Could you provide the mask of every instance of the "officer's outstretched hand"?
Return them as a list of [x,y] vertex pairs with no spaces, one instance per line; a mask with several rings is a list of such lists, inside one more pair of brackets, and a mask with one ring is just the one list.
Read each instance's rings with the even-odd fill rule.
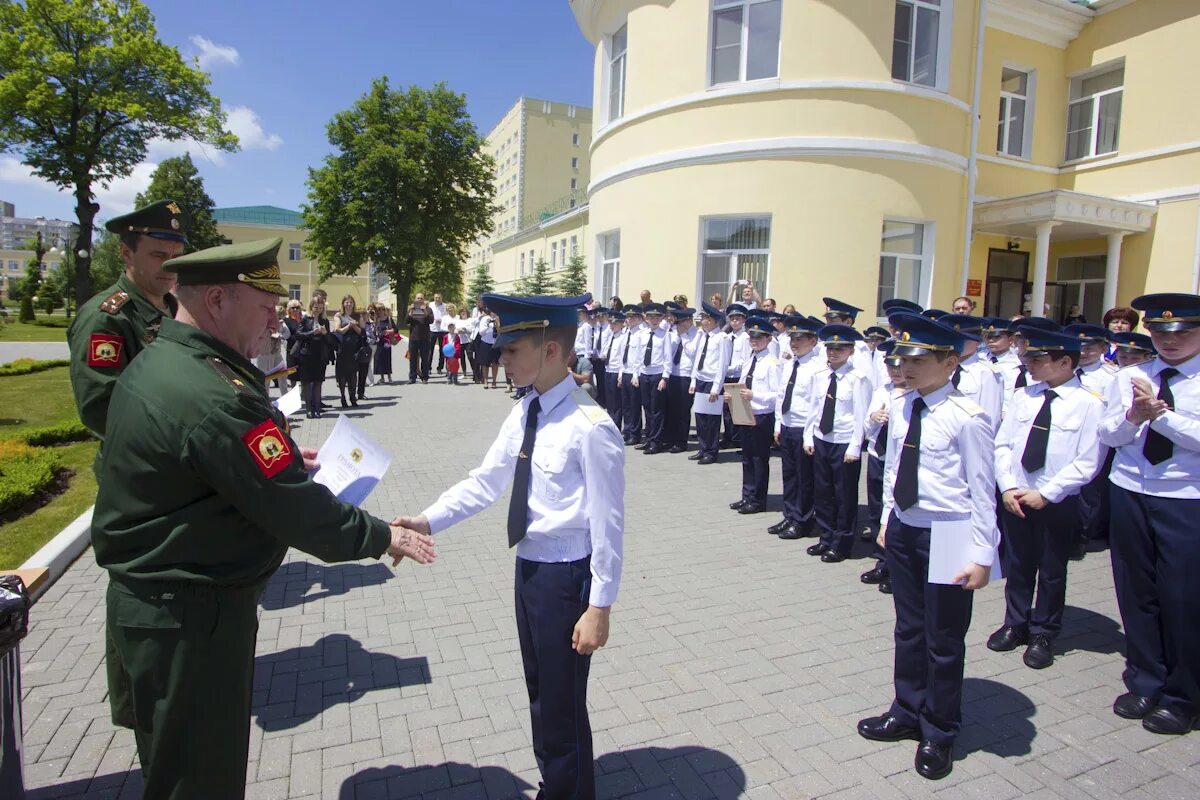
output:
[[300,448],[300,453],[302,457],[304,469],[310,473],[314,472],[319,469],[320,465],[317,460],[318,450],[311,448]]
[[393,527],[399,526],[428,536],[432,535],[428,519],[423,515],[416,517],[399,516],[389,523]]
[[609,636],[609,625],[610,607],[603,607],[589,606],[577,622],[574,628],[572,638],[572,648],[581,655],[589,655],[606,644]]
[[386,552],[393,558],[393,567],[397,566],[403,558],[407,557],[419,564],[430,564],[436,559],[436,553],[431,536],[403,527],[391,525],[391,542]]
[[954,582],[962,585],[965,590],[976,590],[981,589],[988,584],[990,577],[990,567],[983,566],[975,563],[970,563],[960,572],[953,577]]

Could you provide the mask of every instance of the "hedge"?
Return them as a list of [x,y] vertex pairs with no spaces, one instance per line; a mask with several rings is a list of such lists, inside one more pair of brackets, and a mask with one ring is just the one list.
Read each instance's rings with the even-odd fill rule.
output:
[[48,489],[53,485],[60,462],[52,450],[37,450],[22,442],[0,442],[0,514],[17,508],[35,499],[39,493]]
[[42,447],[89,440],[92,436],[90,430],[79,421],[73,421],[45,427],[32,429],[20,434],[19,439],[29,446]]
[[29,324],[41,327],[59,329],[65,329],[69,327],[71,323],[71,320],[63,319],[55,319],[36,319]]
[[70,362],[66,360],[36,360],[28,358],[23,358],[0,365],[0,377],[8,377],[26,375],[59,367],[69,366]]

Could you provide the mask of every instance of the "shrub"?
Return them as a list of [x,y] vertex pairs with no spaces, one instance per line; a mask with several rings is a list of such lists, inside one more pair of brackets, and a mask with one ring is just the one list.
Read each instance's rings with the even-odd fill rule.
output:
[[88,440],[92,438],[92,432],[79,421],[74,421],[30,430],[21,435],[21,440],[29,446],[41,447]]
[[27,358],[23,358],[0,365],[0,377],[26,375],[54,368],[69,366],[69,360],[43,360],[39,361]]
[[28,503],[53,485],[60,463],[53,451],[39,450],[21,442],[0,442],[0,513],[4,513]]

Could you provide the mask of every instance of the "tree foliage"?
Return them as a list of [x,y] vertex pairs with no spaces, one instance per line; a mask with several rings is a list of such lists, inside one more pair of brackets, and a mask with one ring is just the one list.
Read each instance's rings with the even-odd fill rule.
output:
[[479,298],[488,293],[494,292],[495,283],[490,272],[490,264],[479,264],[474,271],[467,289],[467,296],[464,301],[472,306]]
[[77,261],[75,289],[76,302],[85,302],[92,290],[90,249],[96,212],[93,188],[127,176],[145,159],[149,143],[154,139],[203,141],[225,152],[237,149],[237,138],[224,129],[225,119],[218,100],[209,92],[210,76],[184,61],[178,50],[159,41],[153,16],[140,0],[0,0],[0,151],[15,152],[34,174],[74,194],[80,236],[72,249],[90,252]]
[[125,269],[125,265],[120,253],[120,237],[106,230],[102,229],[93,249],[92,254],[92,276],[94,280],[94,285],[100,289],[110,286],[115,283]]
[[576,255],[569,258],[562,273],[558,277],[556,284],[556,293],[565,297],[579,296],[587,291],[588,279],[587,265],[582,255]]
[[387,274],[400,308],[406,308],[416,285],[456,294],[462,282],[461,266],[470,243],[492,227],[494,161],[483,151],[483,141],[467,115],[465,98],[440,83],[430,90],[414,86],[402,91],[391,89],[387,78],[382,76],[348,110],[337,113],[327,127],[328,139],[334,150],[319,167],[308,170],[308,201],[303,208],[309,254],[320,262],[322,280],[334,274],[355,274],[368,260]]
[[155,170],[146,191],[137,196],[134,206],[139,207],[162,200],[174,200],[184,212],[186,234],[189,241],[188,251],[204,249],[222,244],[222,238],[213,215],[215,204],[207,192],[190,155],[186,154],[163,160]]
[[550,273],[548,262],[543,258],[539,258],[534,264],[529,273],[518,279],[514,287],[515,294],[522,296],[537,296],[551,294],[554,288]]

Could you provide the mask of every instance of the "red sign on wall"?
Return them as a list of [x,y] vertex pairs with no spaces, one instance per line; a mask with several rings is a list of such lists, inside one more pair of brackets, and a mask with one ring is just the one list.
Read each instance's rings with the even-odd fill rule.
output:
[[966,295],[971,296],[982,296],[982,281],[972,279],[968,279],[967,284]]

